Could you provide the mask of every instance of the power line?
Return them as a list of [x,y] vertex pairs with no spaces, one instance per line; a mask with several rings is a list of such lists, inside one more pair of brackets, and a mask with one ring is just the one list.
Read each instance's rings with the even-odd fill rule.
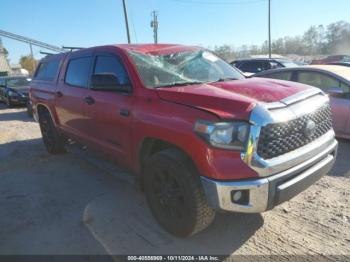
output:
[[132,9],[131,11],[129,7],[130,14],[130,18],[133,31],[136,43],[138,43],[138,39],[136,31],[133,17],[133,14]]
[[242,4],[257,3],[262,2],[266,2],[266,0],[249,0],[243,1],[245,0],[231,1],[210,1],[192,0],[170,0],[172,1],[187,4],[197,4],[216,5],[229,5]]

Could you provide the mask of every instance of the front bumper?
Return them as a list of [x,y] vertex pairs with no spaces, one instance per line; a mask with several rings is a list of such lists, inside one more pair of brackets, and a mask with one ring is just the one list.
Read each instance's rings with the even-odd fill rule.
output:
[[28,100],[28,97],[26,96],[12,96],[8,99],[10,99],[11,103],[21,105],[26,104]]
[[[304,190],[330,171],[335,161],[336,157],[338,142],[334,139],[330,145],[308,160],[277,174],[267,177],[262,178],[227,182],[225,181],[217,181],[201,176],[201,180],[208,203],[213,208],[219,210],[248,213],[259,213],[268,210],[281,203],[290,199]],[[241,191],[246,196],[243,202],[235,202],[233,199],[233,192]]]

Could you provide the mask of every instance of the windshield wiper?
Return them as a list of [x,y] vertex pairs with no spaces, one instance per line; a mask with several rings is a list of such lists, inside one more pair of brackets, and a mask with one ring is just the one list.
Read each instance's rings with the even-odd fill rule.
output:
[[177,82],[165,85],[158,86],[155,88],[160,88],[173,87],[182,86],[191,85],[202,84],[205,82],[196,81],[198,82],[192,82],[188,81],[190,82]]
[[217,80],[212,82],[223,82],[233,80],[240,80],[237,78],[229,77],[227,78],[220,78]]

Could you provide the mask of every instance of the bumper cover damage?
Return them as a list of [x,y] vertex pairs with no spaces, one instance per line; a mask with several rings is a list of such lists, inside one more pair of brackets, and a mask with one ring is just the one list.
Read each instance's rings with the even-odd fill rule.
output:
[[[254,179],[235,181],[217,181],[201,176],[201,180],[208,203],[213,209],[220,210],[247,213],[258,213],[266,211],[283,202],[288,200],[303,191],[323,176],[329,172],[335,162],[338,142],[333,138],[330,144],[320,152],[309,159],[293,167],[279,173],[266,177]],[[244,192],[247,200],[242,203],[238,203],[233,200],[233,193],[239,191]]]

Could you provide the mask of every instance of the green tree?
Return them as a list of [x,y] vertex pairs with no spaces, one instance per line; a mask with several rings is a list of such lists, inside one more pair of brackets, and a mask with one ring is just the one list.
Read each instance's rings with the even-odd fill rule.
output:
[[318,25],[320,26],[311,26],[304,34],[302,39],[304,46],[304,52],[310,55],[313,55],[320,54],[323,46],[325,37],[324,34],[324,29],[322,25]]
[[272,52],[272,53],[279,54],[285,54],[284,41],[283,37],[278,39],[272,42],[271,46]]
[[327,41],[326,50],[328,53],[335,54],[345,54],[343,53],[348,54],[350,53],[350,23],[348,23],[344,21],[338,21],[340,22],[333,23],[327,26],[326,37]]
[[36,66],[37,62],[31,55],[27,55],[25,56],[21,56],[20,61],[20,65],[21,63],[22,68],[26,69],[31,74],[33,74]]
[[215,46],[213,51],[216,55],[229,62],[230,62],[235,59],[236,56],[235,53],[234,49],[230,46],[228,45],[224,45],[220,46]]

